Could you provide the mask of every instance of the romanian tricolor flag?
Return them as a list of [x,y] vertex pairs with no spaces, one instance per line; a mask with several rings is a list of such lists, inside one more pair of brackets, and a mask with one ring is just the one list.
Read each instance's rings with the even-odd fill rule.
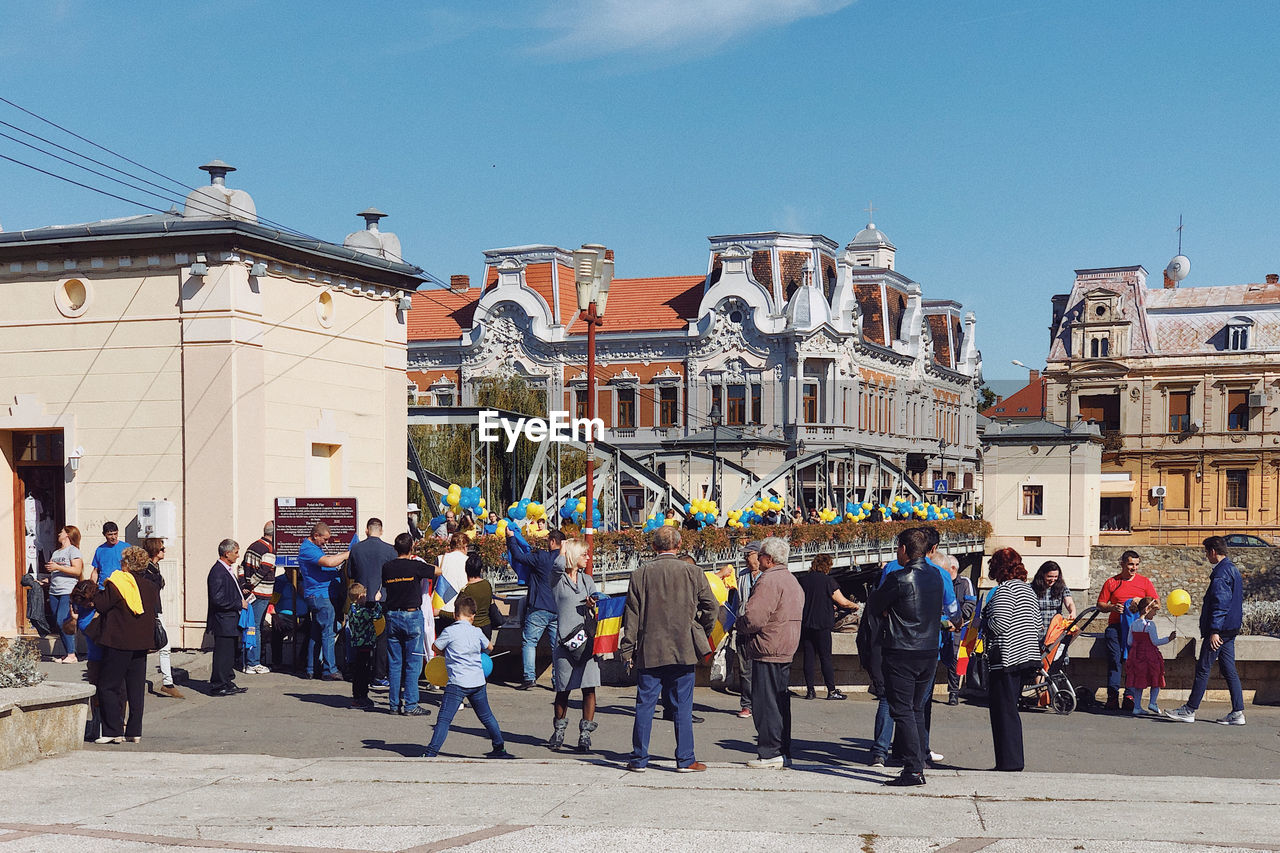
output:
[[593,653],[597,655],[613,653],[618,649],[626,599],[623,595],[610,598],[600,598],[597,603],[597,625],[595,635]]
[[982,645],[979,633],[979,612],[981,608],[980,601],[971,619],[966,627],[956,653],[956,675],[962,677],[967,673],[967,669],[971,656],[982,651]]

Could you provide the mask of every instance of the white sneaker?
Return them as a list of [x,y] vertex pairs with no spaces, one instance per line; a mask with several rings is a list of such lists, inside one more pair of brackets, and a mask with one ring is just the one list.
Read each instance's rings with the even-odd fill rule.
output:
[[930,751],[928,755],[929,760],[934,763],[938,763],[944,761],[944,755],[934,752]]
[[780,769],[784,767],[784,757],[780,755],[775,757],[766,759],[758,758],[747,761],[745,766],[751,769]]
[[268,674],[272,671],[267,666],[259,664],[254,667],[253,670],[256,674]]
[[1166,712],[1166,716],[1170,719],[1183,722],[1191,723],[1195,723],[1195,710],[1189,709],[1185,704],[1171,711]]
[[1243,711],[1232,711],[1231,713],[1215,721],[1219,724],[1233,726],[1244,726],[1246,723]]

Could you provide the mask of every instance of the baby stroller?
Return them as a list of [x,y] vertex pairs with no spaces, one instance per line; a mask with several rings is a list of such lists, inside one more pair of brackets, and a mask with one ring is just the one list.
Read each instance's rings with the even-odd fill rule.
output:
[[1077,707],[1077,693],[1067,674],[1068,651],[1071,644],[1094,620],[1102,612],[1096,607],[1089,607],[1068,623],[1060,614],[1054,616],[1046,634],[1041,666],[1022,688],[1021,703],[1024,707],[1051,707],[1058,715],[1069,715]]

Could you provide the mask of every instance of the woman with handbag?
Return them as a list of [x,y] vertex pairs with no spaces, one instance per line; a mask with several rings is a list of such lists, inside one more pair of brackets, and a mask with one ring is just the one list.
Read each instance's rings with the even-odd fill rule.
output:
[[[174,684],[171,665],[171,650],[168,635],[162,619],[162,606],[157,605],[157,620],[158,624],[157,639],[160,639],[160,632],[164,633],[164,643],[158,643],[158,664],[162,679],[162,685],[158,694],[174,698],[185,698]],[[165,583],[159,568],[159,563],[166,551],[164,540],[156,538],[146,538],[142,544],[149,558],[145,576],[156,585],[158,591],[163,590]]]
[[993,554],[988,565],[988,576],[998,584],[984,604],[981,613],[985,650],[990,670],[988,705],[996,760],[995,771],[1018,772],[1024,768],[1023,736],[1018,706],[1023,681],[1039,665],[1043,647],[1039,601],[1031,586],[1027,583],[1027,572],[1018,551],[1004,547]]
[[582,716],[577,751],[588,752],[591,748],[591,735],[599,725],[594,720],[596,705],[596,689],[601,683],[600,670],[593,653],[596,618],[597,588],[591,576],[585,573],[588,556],[585,544],[578,540],[566,539],[561,546],[561,555],[564,561],[564,572],[557,575],[553,587],[559,636],[553,647],[553,687],[555,691],[553,733],[547,744],[550,749],[558,750],[563,746],[568,722],[567,718],[570,692],[579,688],[582,693]]
[[[156,648],[159,589],[147,577],[148,555],[144,549],[135,546],[125,549],[121,557],[121,571],[112,572],[93,604],[103,627],[98,642],[105,652],[98,683],[98,694],[102,723],[102,735],[96,743],[141,742],[147,654]],[[127,700],[128,720],[123,722]]]

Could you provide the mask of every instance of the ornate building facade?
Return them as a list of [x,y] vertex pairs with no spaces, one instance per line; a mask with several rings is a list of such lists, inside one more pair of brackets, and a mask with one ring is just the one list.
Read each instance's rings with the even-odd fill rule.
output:
[[1104,442],[1099,513],[1102,544],[1198,544],[1206,536],[1223,531],[1275,535],[1280,529],[1280,442],[1275,404],[1280,383],[1280,277],[1268,274],[1264,283],[1223,286],[1180,287],[1189,263],[1179,255],[1165,272],[1163,288],[1147,288],[1147,272],[1140,266],[1078,270],[1070,293],[1053,297],[1052,341],[1046,371],[1049,418],[1059,424],[1091,421],[1101,426]]
[[[871,223],[842,249],[826,236],[772,232],[711,237],[706,273],[688,276],[614,279],[597,339],[597,413],[606,424],[606,439],[635,456],[649,458],[658,472],[692,498],[709,496],[711,464],[684,451],[709,451],[713,443],[730,468],[721,470],[722,508],[731,506],[748,482],[732,475],[740,469],[761,475],[795,456],[854,447],[875,452],[924,483],[946,480],[951,504],[962,505],[973,483],[976,459],[976,391],[982,363],[975,342],[975,318],[950,299],[925,299],[921,285],[896,271],[895,246]],[[545,393],[552,406],[583,416],[586,409],[586,326],[578,317],[571,251],[540,245],[488,250],[482,287],[471,287],[467,276],[453,276],[451,289],[416,292],[409,318],[410,396],[420,405],[473,405],[478,379],[518,375]],[[842,496],[887,497],[895,485],[889,472],[862,465],[844,473]],[[788,502],[820,507],[833,500],[831,483],[814,481]],[[713,437],[708,415],[717,403],[724,419]]]

